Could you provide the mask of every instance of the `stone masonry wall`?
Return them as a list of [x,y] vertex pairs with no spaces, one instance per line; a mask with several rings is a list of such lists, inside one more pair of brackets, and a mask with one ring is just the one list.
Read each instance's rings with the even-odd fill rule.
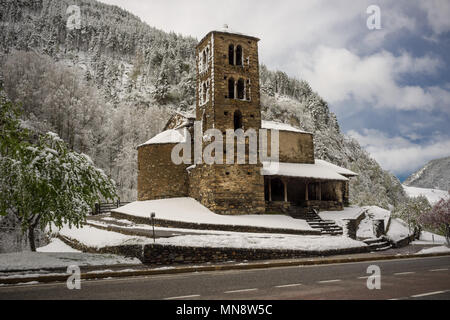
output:
[[171,160],[171,151],[175,144],[155,144],[151,145],[143,146],[138,149],[138,200],[140,201],[160,199],[165,198],[184,197],[188,196],[188,178],[186,169],[189,165],[175,165]]

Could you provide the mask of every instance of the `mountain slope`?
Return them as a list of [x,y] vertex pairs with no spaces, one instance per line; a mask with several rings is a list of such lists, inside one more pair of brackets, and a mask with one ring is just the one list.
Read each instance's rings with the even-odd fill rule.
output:
[[445,157],[447,158],[436,159],[429,162],[423,167],[406,179],[404,183],[407,186],[423,188],[427,188],[443,190],[450,190],[450,157]]
[[[107,5],[91,0],[2,0],[0,4],[0,82],[11,100],[23,103],[25,124],[37,132],[53,130],[67,141],[73,149],[87,153],[117,181],[123,201],[136,199],[137,146],[159,132],[170,114],[177,110],[192,110],[195,99],[195,47],[197,43],[195,39],[157,30],[140,21],[137,17],[117,7]],[[261,65],[261,97],[262,111],[264,119],[281,121],[315,133],[315,156],[358,172],[360,177],[351,180],[350,202],[362,205],[378,205],[386,208],[403,200],[405,196],[403,189],[397,178],[382,169],[356,141],[342,135],[335,115],[331,113],[326,102],[304,81],[290,78],[284,73],[271,71]],[[81,29],[67,30],[65,26],[67,6],[77,4],[81,9]]]

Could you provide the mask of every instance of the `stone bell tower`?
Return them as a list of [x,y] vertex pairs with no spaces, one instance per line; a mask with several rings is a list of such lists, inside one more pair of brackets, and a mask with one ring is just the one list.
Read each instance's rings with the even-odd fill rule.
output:
[[[225,142],[225,133],[227,129],[259,130],[261,126],[258,45],[259,38],[231,32],[227,28],[221,31],[211,31],[200,42],[197,47],[197,91],[196,120],[202,122],[203,132],[213,128],[222,131]],[[191,187],[200,191],[190,194],[214,212],[224,214],[257,214],[264,213],[265,208],[264,197],[264,181],[260,173],[261,164],[258,158],[258,164],[249,164],[248,159],[245,164],[202,165],[196,168],[198,178],[192,177],[191,181],[197,181],[196,186],[191,182]]]

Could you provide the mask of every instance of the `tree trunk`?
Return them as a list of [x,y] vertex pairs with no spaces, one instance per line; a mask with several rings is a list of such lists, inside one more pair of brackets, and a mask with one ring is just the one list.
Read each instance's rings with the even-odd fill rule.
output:
[[30,248],[32,252],[36,252],[35,240],[34,229],[33,227],[29,227],[28,230],[28,238],[30,246]]

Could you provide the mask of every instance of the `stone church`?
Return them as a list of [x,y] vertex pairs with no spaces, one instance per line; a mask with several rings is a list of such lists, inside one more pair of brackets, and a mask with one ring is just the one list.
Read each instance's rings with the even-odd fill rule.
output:
[[[237,33],[226,30],[209,32],[197,45],[197,87],[195,115],[177,113],[170,118],[163,132],[138,147],[138,201],[180,197],[192,197],[215,213],[232,215],[245,214],[262,214],[268,212],[298,213],[313,208],[321,210],[342,210],[349,200],[349,179],[358,174],[322,160],[315,160],[314,155],[313,135],[286,124],[261,120],[258,48],[258,38]],[[183,164],[177,165],[172,162],[171,157],[172,150],[177,143],[186,143],[187,137],[193,137],[194,121],[201,122],[203,132],[212,128],[220,130],[224,133],[228,129],[255,129],[258,133],[260,129],[277,130],[279,134],[279,169],[274,172],[268,164],[259,160],[256,164]]]

